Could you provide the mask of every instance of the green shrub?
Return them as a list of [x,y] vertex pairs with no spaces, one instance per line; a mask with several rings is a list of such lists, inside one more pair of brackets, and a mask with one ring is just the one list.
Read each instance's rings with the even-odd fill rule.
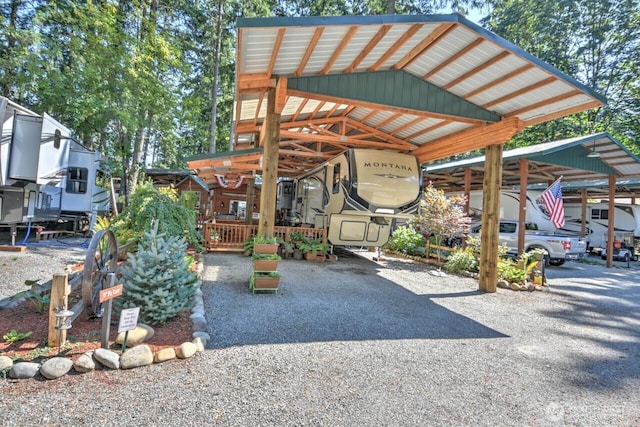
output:
[[526,271],[518,267],[514,261],[510,259],[499,259],[497,269],[498,280],[502,279],[506,280],[510,283],[522,283],[526,281],[527,275]]
[[468,248],[464,250],[457,250],[450,254],[446,262],[443,266],[445,270],[453,273],[457,273],[463,271],[478,271],[478,260],[474,254],[472,249]]
[[128,253],[128,259],[121,268],[121,272],[124,283],[123,296],[114,300],[115,313],[120,313],[123,308],[140,307],[139,321],[154,325],[161,324],[193,306],[197,279],[197,275],[190,271],[189,259],[186,254],[187,244],[183,237],[170,236],[166,237],[158,232],[158,226],[155,222],[151,231],[145,233],[138,246],[138,250],[136,254]]
[[122,213],[112,220],[109,227],[116,235],[118,242],[122,244],[138,241],[146,230],[150,230],[152,222],[158,221],[158,232],[173,237],[185,237],[188,242],[199,250],[203,250],[200,243],[201,237],[197,230],[195,212],[183,206],[179,201],[176,190],[168,188],[158,190],[150,184],[142,184],[137,186],[130,198],[129,204]]
[[385,247],[391,250],[413,255],[422,254],[422,253],[419,249],[424,247],[425,243],[424,237],[412,226],[408,226],[406,227],[398,227],[393,232],[390,240],[386,243]]

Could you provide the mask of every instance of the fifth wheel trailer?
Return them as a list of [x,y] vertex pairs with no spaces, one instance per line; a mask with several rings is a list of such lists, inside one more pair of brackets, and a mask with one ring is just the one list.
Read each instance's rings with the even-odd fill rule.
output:
[[[381,246],[388,241],[394,220],[400,219],[407,220],[417,209],[421,193],[422,179],[421,169],[415,156],[395,152],[369,149],[350,149],[327,161],[291,182],[284,181],[279,184],[280,202],[279,207],[289,211],[287,215],[294,224],[327,229],[329,242],[335,245],[372,246]],[[294,195],[290,200],[291,206],[283,205],[292,189]]]
[[3,97],[0,97],[0,125],[1,129],[0,152],[0,225],[15,225],[29,223],[40,223],[62,219],[73,221],[90,219],[95,201],[95,194],[102,190],[95,184],[100,160],[100,154],[86,148],[72,138],[71,131],[47,114],[39,115]]

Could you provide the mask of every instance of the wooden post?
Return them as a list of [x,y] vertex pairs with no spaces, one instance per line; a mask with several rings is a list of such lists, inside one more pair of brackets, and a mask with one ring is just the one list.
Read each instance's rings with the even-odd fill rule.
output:
[[497,286],[497,269],[499,238],[500,189],[502,180],[502,144],[493,145],[487,146],[485,152],[485,172],[483,182],[483,208],[481,234],[480,263],[479,290],[486,292],[496,292]]
[[615,201],[616,183],[616,179],[614,175],[609,175],[609,192],[608,215],[607,245],[607,252],[606,267],[610,269],[613,265],[613,249],[614,247],[613,242],[615,237],[614,232]]
[[276,102],[276,88],[270,88],[267,92],[268,96],[267,111],[265,122],[266,127],[265,131],[262,176],[262,182],[260,198],[260,218],[258,226],[258,235],[269,237],[274,237],[275,223],[276,199],[277,195],[276,191],[278,168],[279,142],[280,120],[281,116],[275,112]]
[[70,288],[68,282],[68,275],[65,273],[57,273],[53,275],[50,298],[49,309],[48,347],[61,347],[66,341],[66,330],[62,330],[56,329],[57,319],[55,314],[61,310],[66,310],[68,303],[67,298],[70,292]]
[[520,183],[519,206],[519,218],[518,241],[517,247],[518,255],[520,255],[524,252],[525,236],[526,209],[528,177],[528,171],[529,163],[527,158],[520,158]]
[[251,177],[246,179],[247,186],[246,195],[246,204],[245,225],[253,225],[253,210],[255,191],[255,178]]
[[[470,199],[469,201],[470,196],[471,186],[471,168],[467,167],[464,171],[464,192],[465,200],[464,211],[466,215],[469,215],[470,203]],[[467,247],[467,236],[465,233],[465,238],[463,239],[462,244],[463,249]]]
[[581,229],[580,236],[584,238],[585,236],[586,238],[586,220],[587,212],[586,214],[587,208],[587,190],[582,188],[581,193]]

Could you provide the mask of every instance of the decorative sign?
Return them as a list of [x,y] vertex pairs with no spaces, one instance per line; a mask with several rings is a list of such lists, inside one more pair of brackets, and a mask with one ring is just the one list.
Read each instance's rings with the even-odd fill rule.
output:
[[123,285],[121,284],[108,288],[104,289],[99,292],[99,302],[102,303],[106,301],[117,297],[122,295],[123,291]]
[[133,307],[135,308],[123,309],[121,313],[120,317],[118,329],[118,333],[130,331],[135,329],[137,325],[140,307]]

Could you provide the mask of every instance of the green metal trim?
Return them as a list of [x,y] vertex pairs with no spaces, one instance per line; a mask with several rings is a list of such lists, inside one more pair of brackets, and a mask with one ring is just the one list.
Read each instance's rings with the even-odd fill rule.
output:
[[385,71],[306,76],[289,78],[287,82],[287,88],[291,90],[297,90],[349,100],[354,100],[414,110],[492,122],[496,122],[502,119],[499,115],[483,108],[443,89],[402,70],[387,70]]
[[585,170],[610,175],[618,175],[617,171],[607,165],[601,160],[597,158],[587,158],[588,151],[581,145],[574,145],[555,152],[552,154],[531,155],[526,158],[533,162],[549,163],[555,165]]
[[194,155],[186,158],[185,160],[186,162],[200,160],[212,159],[216,159],[228,157],[231,158],[250,154],[263,153],[263,148],[254,148],[252,149],[240,150],[234,151],[230,151],[214,153],[206,153]]

